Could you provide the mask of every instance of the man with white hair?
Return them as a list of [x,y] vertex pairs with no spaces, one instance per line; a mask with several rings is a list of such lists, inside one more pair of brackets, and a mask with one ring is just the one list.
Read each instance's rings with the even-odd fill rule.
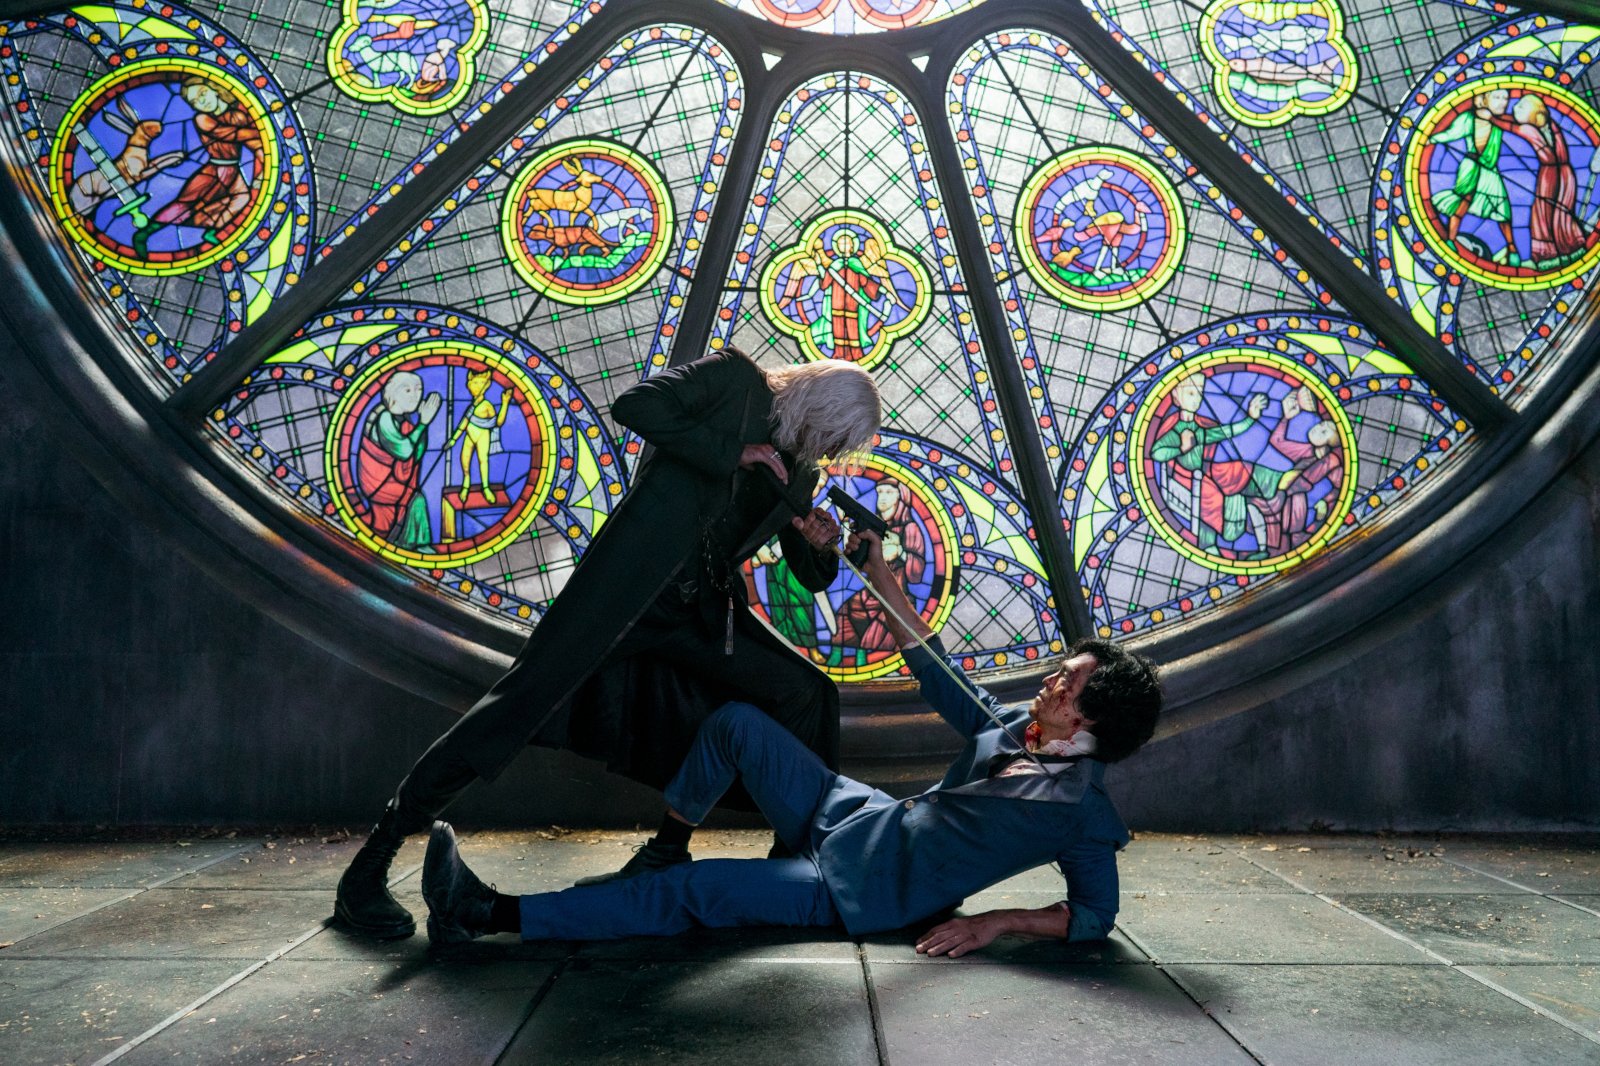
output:
[[655,787],[664,787],[687,753],[702,720],[730,698],[755,701],[827,766],[838,766],[838,693],[830,679],[755,619],[748,609],[740,566],[776,533],[795,576],[815,592],[828,588],[836,574],[838,525],[829,514],[809,506],[825,458],[844,459],[868,448],[881,418],[880,398],[868,372],[844,362],[810,363],[764,372],[742,353],[731,349],[649,377],[616,398],[612,418],[652,447],[627,494],[604,526],[506,674],[412,768],[339,883],[334,918],[349,931],[382,938],[410,936],[415,921],[387,890],[387,870],[407,834],[426,830],[449,803],[478,778],[493,780],[529,741],[606,761],[608,768]]

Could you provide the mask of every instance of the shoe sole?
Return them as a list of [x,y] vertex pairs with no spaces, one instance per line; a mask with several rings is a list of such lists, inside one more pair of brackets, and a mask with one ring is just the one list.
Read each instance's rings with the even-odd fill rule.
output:
[[332,924],[344,931],[373,939],[384,940],[404,939],[413,936],[416,931],[416,925],[414,920],[402,924],[388,925],[375,925],[361,923],[353,920],[340,902],[336,903]]

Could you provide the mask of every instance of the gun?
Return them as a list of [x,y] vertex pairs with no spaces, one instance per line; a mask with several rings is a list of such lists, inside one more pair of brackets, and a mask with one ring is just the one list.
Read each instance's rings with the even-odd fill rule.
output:
[[[855,532],[869,531],[881,537],[889,531],[886,521],[875,512],[865,507],[837,486],[830,486],[827,493],[828,500],[834,505],[844,522]],[[855,551],[848,554],[847,559],[857,567],[865,566],[868,550],[866,544],[860,544]]]
[[[881,537],[888,532],[887,523],[873,511],[865,507],[837,486],[830,486],[827,492],[827,498],[836,508],[842,521],[853,531],[869,530]],[[788,495],[785,485],[779,481],[771,469],[763,464],[755,468],[797,517],[805,517],[811,511],[800,506]],[[849,560],[857,569],[865,565],[868,548],[862,543],[855,551],[847,554],[841,551],[840,555]]]

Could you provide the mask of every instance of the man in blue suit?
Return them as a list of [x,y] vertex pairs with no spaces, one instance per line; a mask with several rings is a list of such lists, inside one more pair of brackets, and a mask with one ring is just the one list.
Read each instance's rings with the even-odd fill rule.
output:
[[904,629],[907,623],[942,657],[944,650],[901,591],[874,535],[867,533],[869,579],[884,594],[887,620],[930,706],[968,740],[939,785],[903,801],[827,769],[818,758],[756,707],[727,703],[703,723],[690,754],[665,792],[670,818],[692,828],[738,777],[792,853],[792,858],[685,861],[639,876],[523,897],[498,894],[462,862],[450,825],[435,822],[422,874],[430,938],[436,943],[463,942],[488,933],[517,932],[525,939],[594,939],[673,934],[697,927],[840,925],[854,936],[902,927],[955,907],[968,896],[1033,866],[1056,862],[1066,881],[1067,899],[1039,909],[996,910],[943,922],[918,939],[918,952],[960,956],[1010,932],[1086,940],[1108,936],[1118,909],[1116,853],[1130,838],[1102,785],[1105,764],[1129,756],[1151,736],[1161,707],[1161,692],[1153,663],[1105,641],[1078,641],[1029,705],[1006,707],[954,668],[948,674]]

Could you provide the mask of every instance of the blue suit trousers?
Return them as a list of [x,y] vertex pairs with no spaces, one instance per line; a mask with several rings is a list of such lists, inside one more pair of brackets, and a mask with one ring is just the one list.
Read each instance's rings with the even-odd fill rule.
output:
[[673,935],[694,927],[775,926],[831,926],[840,920],[815,858],[815,824],[821,805],[840,777],[800,742],[753,705],[730,702],[706,719],[684,763],[664,793],[669,806],[691,824],[700,822],[737,776],[795,857],[776,860],[702,860],[625,880],[520,897],[521,933],[524,939],[595,939]]

